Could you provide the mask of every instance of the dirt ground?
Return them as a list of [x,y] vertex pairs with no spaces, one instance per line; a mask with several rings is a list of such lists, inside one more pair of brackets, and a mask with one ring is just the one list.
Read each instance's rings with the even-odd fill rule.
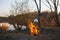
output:
[[[0,40],[60,40],[60,28],[44,28],[46,29],[41,29],[41,31],[39,35],[30,36],[29,34],[25,33],[17,33],[13,35],[11,35],[13,37],[4,37],[0,35]],[[9,35],[11,34],[7,34]],[[6,35],[6,34],[5,33],[5,35]]]

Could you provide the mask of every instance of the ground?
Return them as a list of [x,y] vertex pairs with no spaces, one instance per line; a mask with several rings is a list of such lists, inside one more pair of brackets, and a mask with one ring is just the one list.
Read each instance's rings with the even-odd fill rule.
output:
[[60,28],[44,28],[46,29],[41,29],[41,33],[39,35],[31,36],[27,33],[24,33],[27,31],[24,32],[20,32],[16,33],[12,32],[14,33],[3,33],[1,34],[0,32],[0,40],[60,40]]

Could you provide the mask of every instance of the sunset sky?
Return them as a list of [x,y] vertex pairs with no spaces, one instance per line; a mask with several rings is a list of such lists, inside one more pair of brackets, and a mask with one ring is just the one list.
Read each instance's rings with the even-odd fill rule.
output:
[[[9,15],[9,13],[8,13],[11,8],[11,4],[13,4],[15,0],[0,0],[0,16],[3,15],[1,16]],[[37,10],[35,4],[33,0],[29,0],[29,6],[31,11]],[[41,6],[41,11],[49,10],[48,11],[50,10],[42,3],[41,5],[42,7]],[[37,0],[37,4],[38,2],[40,0]]]

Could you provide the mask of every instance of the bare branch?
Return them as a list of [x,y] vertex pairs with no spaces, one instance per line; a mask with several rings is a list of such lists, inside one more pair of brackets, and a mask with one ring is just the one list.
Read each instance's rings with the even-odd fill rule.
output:
[[59,4],[59,0],[57,0],[57,8]]
[[21,13],[24,13],[29,12],[28,4],[29,0],[24,0],[26,1],[18,2],[20,1],[15,1],[13,6],[13,3],[12,6],[12,11],[10,12],[14,12],[12,14],[16,16],[17,15]]
[[50,10],[53,11],[52,9],[53,7],[50,2],[51,1],[47,0],[46,1],[49,5],[50,6]]
[[52,10],[46,3],[42,1],[42,3],[46,6],[52,11]]
[[37,4],[36,5],[38,10],[39,10],[38,5],[36,1],[36,0],[33,1]]

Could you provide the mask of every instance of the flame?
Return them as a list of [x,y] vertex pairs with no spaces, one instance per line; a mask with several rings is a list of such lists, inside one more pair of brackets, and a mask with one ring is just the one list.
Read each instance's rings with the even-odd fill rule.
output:
[[36,25],[32,22],[30,20],[28,25],[30,30],[30,32],[31,36],[36,35],[40,34],[39,33],[39,29],[38,31],[37,25]]

